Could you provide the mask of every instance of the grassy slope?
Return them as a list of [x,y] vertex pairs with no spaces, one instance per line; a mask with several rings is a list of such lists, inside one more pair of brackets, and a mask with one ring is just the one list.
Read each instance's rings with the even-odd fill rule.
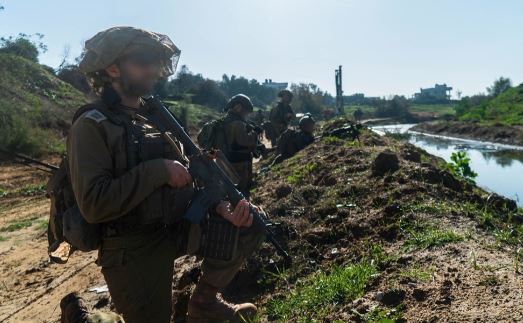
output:
[[38,154],[48,152],[60,152],[63,148],[63,134],[75,110],[88,101],[84,95],[70,85],[60,80],[42,66],[20,57],[0,53],[0,114],[3,130],[0,145],[11,149],[33,154]]
[[[523,226],[512,220],[519,217],[507,211],[496,211],[485,202],[487,195],[484,191],[450,175],[442,166],[444,162],[408,144],[401,143],[391,138],[381,138],[365,130],[359,142],[328,138],[312,145],[294,157],[275,167],[257,180],[258,184],[253,193],[254,201],[265,207],[274,220],[281,223],[288,238],[288,247],[294,258],[292,266],[286,265],[266,247],[247,267],[247,274],[230,290],[236,290],[257,280],[257,297],[263,308],[261,318],[268,317],[270,321],[324,322],[374,321],[429,320],[433,317],[451,320],[457,312],[466,320],[476,319],[483,315],[485,320],[517,318],[517,312],[505,309],[499,313],[490,293],[499,288],[515,294],[510,281],[517,278],[511,263],[518,255],[523,235]],[[400,170],[382,177],[372,175],[371,166],[376,154],[390,149],[399,156]],[[448,271],[457,279],[449,282]],[[517,309],[523,305],[519,302],[512,305]],[[418,154],[420,160],[411,157]]]
[[479,120],[488,123],[499,123],[512,125],[517,124],[523,124],[523,83],[518,86],[510,89],[501,94],[496,97],[492,98],[481,104],[468,108],[459,118],[463,120]]

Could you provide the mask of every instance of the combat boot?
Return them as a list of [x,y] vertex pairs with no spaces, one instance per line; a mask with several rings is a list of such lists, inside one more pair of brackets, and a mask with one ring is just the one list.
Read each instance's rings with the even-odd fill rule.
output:
[[187,322],[192,323],[231,322],[247,322],[256,315],[257,309],[255,305],[250,303],[235,304],[227,302],[218,294],[218,288],[199,282],[196,287],[192,295],[188,305]]

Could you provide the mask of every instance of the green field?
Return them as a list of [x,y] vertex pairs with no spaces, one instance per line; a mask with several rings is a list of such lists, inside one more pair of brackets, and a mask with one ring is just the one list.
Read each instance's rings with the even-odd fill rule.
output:
[[456,104],[454,103],[449,103],[447,104],[414,104],[409,108],[411,112],[416,113],[428,113],[433,114],[439,117],[446,115],[455,115],[455,108]]

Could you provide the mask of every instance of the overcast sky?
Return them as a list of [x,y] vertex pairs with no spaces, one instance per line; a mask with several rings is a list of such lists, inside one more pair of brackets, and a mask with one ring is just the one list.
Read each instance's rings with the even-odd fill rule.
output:
[[244,76],[262,81],[267,78],[282,82],[311,82],[334,94],[334,69],[343,64],[343,87],[345,95],[359,92],[371,96],[387,96],[391,94],[411,95],[421,88],[444,82],[467,95],[481,92],[499,76],[510,77],[516,85],[523,81],[523,1],[513,0],[358,0],[152,0],[146,1],[118,0],[114,1],[104,0],[75,1],[67,0],[0,0],[6,10],[0,12],[0,36],[42,33],[49,50],[39,58],[42,63],[55,67],[60,63],[65,46],[69,46],[71,58],[80,55],[84,41],[101,30],[118,25],[129,25],[167,34],[183,52],[179,64],[185,64],[193,71],[213,79],[220,79],[224,73]]

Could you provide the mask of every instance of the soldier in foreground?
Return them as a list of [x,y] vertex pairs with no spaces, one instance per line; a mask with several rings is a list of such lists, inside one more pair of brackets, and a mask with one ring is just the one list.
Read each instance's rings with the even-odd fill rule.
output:
[[293,94],[288,90],[283,90],[278,93],[278,97],[281,98],[276,107],[271,110],[269,118],[271,123],[272,132],[269,139],[271,140],[273,147],[276,145],[277,141],[281,135],[288,127],[290,122],[295,118],[295,114],[290,104],[293,98]]
[[232,97],[226,105],[227,114],[223,122],[226,144],[226,156],[239,177],[238,189],[247,197],[249,197],[253,178],[253,157],[257,152],[260,144],[258,139],[260,128],[253,126],[246,121],[249,114],[254,110],[250,98],[242,94],[239,94]]
[[[198,228],[184,221],[182,217],[194,193],[192,178],[188,171],[188,163],[176,138],[168,135],[160,136],[154,124],[147,121],[147,111],[142,97],[151,92],[158,79],[173,74],[180,52],[167,36],[129,27],[114,27],[99,33],[86,42],[85,52],[79,68],[87,75],[100,100],[79,110],[69,134],[67,144],[69,175],[79,211],[89,224],[100,224],[101,236],[97,263],[101,268],[116,309],[127,322],[170,322],[172,306],[172,286],[174,259],[186,253],[188,244],[199,240]],[[202,274],[190,299],[188,310],[188,322],[212,322],[233,321],[254,315],[256,308],[253,304],[229,304],[218,295],[218,291],[229,284],[245,260],[257,247],[263,238],[262,232],[252,225],[253,220],[247,200],[242,200],[233,208],[230,202],[222,201],[208,211],[240,228],[238,248],[231,260],[203,259]]]
[[295,131],[291,129],[286,130],[281,136],[278,142],[276,150],[277,155],[272,165],[275,165],[282,162],[284,160],[293,156],[298,152],[303,149],[307,146],[314,142],[314,135],[315,121],[312,117],[307,115],[301,118],[299,122],[300,131]]

